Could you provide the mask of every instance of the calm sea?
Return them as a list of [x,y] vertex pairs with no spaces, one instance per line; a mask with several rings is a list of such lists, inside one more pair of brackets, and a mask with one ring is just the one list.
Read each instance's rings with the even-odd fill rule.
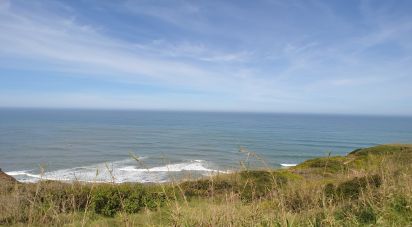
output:
[[[412,143],[412,118],[404,117],[351,116],[323,115],[232,113],[133,111],[81,110],[0,109],[0,168],[21,181],[30,182],[38,179],[100,181],[133,182],[161,182],[171,180],[176,177],[201,176],[240,169],[240,162],[246,160],[247,154],[238,151],[240,147],[254,152],[263,158],[269,166],[276,168],[301,162],[307,159],[326,155],[330,152],[334,155],[344,155],[354,149],[387,143]],[[263,164],[252,159],[249,164],[255,168]],[[139,156],[139,162],[133,159],[132,155]]]

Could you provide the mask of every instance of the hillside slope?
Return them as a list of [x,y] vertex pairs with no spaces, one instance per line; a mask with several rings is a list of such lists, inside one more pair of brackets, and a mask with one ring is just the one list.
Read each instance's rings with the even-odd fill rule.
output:
[[5,173],[0,169],[0,184],[4,184],[12,182],[13,183],[17,181],[14,178],[10,176]]
[[412,222],[412,145],[393,144],[379,146],[352,151],[346,156],[332,156],[308,160],[295,167],[287,169],[264,169],[244,170],[236,173],[219,175],[198,180],[149,185],[137,184],[87,184],[76,182],[71,184],[45,181],[35,184],[25,184],[5,183],[0,185],[0,224],[66,225],[119,226],[296,226],[354,226],[365,225],[410,226]]

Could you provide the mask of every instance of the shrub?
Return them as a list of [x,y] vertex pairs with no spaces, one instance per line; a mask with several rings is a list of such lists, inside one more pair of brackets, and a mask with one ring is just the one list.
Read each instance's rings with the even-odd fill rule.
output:
[[343,163],[348,160],[344,157],[339,157],[338,156],[334,157],[319,158],[308,160],[300,164],[295,167],[296,170],[313,170],[318,174],[322,173],[326,173],[330,174],[337,173],[341,171],[345,171],[349,168]]
[[376,223],[377,217],[377,216],[373,209],[369,206],[361,206],[356,213],[356,216],[359,222],[363,224],[372,224]]
[[324,221],[326,217],[326,216],[324,212],[320,212],[316,214],[314,219],[315,219],[313,223],[313,226],[315,227],[319,227],[324,226],[323,220]]
[[291,177],[295,175],[293,174],[288,174],[290,175],[280,172],[276,171],[272,172],[273,171],[266,171],[256,170],[254,171],[242,171],[240,174],[242,181],[245,182],[245,181],[250,182],[254,185],[258,187],[268,188],[268,187],[272,188],[276,186],[280,186],[286,184],[288,181],[288,177]]
[[262,197],[266,195],[273,187],[287,183],[287,178],[274,172],[265,171],[261,171],[255,170],[257,171],[244,171],[240,173],[241,180],[242,182],[239,186],[240,197],[243,202],[250,202],[254,200]]
[[100,185],[93,191],[92,196],[92,206],[95,213],[100,214],[107,216],[114,216],[117,212],[122,211],[129,213],[136,213],[144,207],[151,209],[157,208],[163,205],[166,200],[166,194],[157,192],[152,192],[148,191],[149,188],[144,189],[141,185],[131,184],[125,184],[123,185]]
[[121,203],[119,194],[116,188],[111,186],[99,186],[101,187],[97,187],[93,193],[92,198],[92,203],[94,211],[98,214],[101,214],[107,216],[113,216],[119,211],[121,207]]
[[334,215],[335,219],[339,220],[343,220],[349,217],[353,211],[355,209],[354,204],[347,204],[342,206],[334,212]]
[[255,186],[249,183],[245,185],[240,192],[239,196],[240,196],[241,201],[247,203],[251,202],[255,199],[260,197],[264,195],[266,193],[262,190],[257,190]]
[[335,197],[336,189],[335,185],[331,183],[329,183],[325,185],[324,189],[324,193],[327,198],[331,198],[333,199]]
[[309,206],[310,200],[311,199],[307,196],[296,192],[286,197],[285,204],[286,207],[289,211],[297,213],[300,212]]
[[345,167],[341,161],[339,160],[323,158],[324,159],[316,159],[311,162],[309,166],[313,168],[321,168],[325,170],[323,171],[330,173],[334,173],[342,170],[346,168]]
[[374,175],[370,176],[367,176],[358,178],[357,176],[353,179],[344,182],[339,185],[338,186],[336,190],[337,194],[345,198],[358,198],[359,195],[361,191],[366,189],[368,185],[369,185],[376,188],[380,186],[381,184],[381,177],[378,175]]
[[180,185],[184,192],[186,196],[209,196],[212,194],[212,190],[215,193],[221,193],[231,189],[235,189],[235,184],[229,180],[216,180],[212,182],[212,181],[207,179],[203,179],[195,181],[191,182],[191,181],[181,183]]
[[211,184],[212,183],[208,180],[196,180],[198,181],[193,181],[183,182],[181,185],[181,186],[184,191],[186,196],[207,196],[209,193],[209,188]]
[[412,146],[410,145],[380,145],[378,146],[361,149],[357,149],[349,153],[349,155],[361,156],[376,155],[384,155],[393,154],[397,152],[403,152],[403,154],[410,153],[412,152]]
[[398,195],[394,197],[391,203],[391,206],[394,211],[401,214],[406,215],[411,215],[412,210],[411,206],[409,202],[405,196]]
[[122,192],[124,198],[123,199],[123,204],[125,212],[130,213],[136,213],[144,206],[143,201],[143,197],[144,195],[143,190],[127,190]]
[[144,206],[150,209],[153,209],[161,207],[166,201],[166,196],[164,193],[152,192],[150,193],[145,193],[143,197],[143,202]]

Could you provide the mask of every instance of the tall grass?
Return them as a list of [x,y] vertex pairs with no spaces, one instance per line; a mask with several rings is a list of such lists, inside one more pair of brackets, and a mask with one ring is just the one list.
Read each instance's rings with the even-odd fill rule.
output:
[[230,174],[221,174],[197,180],[177,181],[161,184],[115,183],[85,183],[79,182],[67,183],[48,181],[42,181],[33,184],[0,183],[0,225],[25,225],[42,226],[46,225],[99,226],[283,226],[350,226],[371,225],[394,226],[411,226],[412,218],[412,145],[389,145],[359,150],[344,157],[328,157],[310,160],[290,169],[273,170],[264,163],[260,169],[251,169],[246,164],[249,159],[262,160],[257,154],[243,150],[247,158],[241,171]]

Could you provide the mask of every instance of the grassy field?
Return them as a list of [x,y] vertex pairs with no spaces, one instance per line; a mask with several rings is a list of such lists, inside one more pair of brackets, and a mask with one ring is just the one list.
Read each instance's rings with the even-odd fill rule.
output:
[[[0,225],[22,225],[43,226],[47,225],[68,226],[373,226],[412,226],[412,145],[382,145],[374,147],[356,150],[345,156],[332,156],[305,161],[294,168],[275,170],[266,168],[240,171],[236,173],[219,175],[194,181],[176,182],[164,184],[115,184],[67,183],[44,181],[34,184],[23,184],[5,180],[0,183]],[[250,152],[249,157],[258,157]]]

